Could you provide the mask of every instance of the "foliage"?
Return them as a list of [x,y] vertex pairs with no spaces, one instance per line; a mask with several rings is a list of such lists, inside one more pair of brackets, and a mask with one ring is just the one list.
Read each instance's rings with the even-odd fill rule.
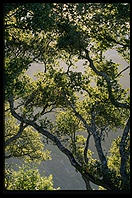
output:
[[68,112],[59,112],[59,114],[58,114],[56,119],[57,127],[58,132],[60,132],[64,134],[65,135],[69,135],[69,136],[73,134],[79,129],[78,124],[79,126],[79,122],[77,118],[73,115],[71,111],[66,111]]
[[[9,111],[6,111],[5,120],[5,140],[12,138],[18,133],[20,126],[24,124],[24,128],[19,138],[14,140],[6,147],[6,151],[9,155],[17,157],[22,156],[29,160],[36,160],[40,161],[49,158],[49,153],[43,150],[43,144],[41,140],[40,133],[54,142],[62,152],[66,154],[70,160],[71,164],[80,172],[85,181],[91,180],[103,188],[115,190],[123,189],[128,190],[127,185],[123,186],[124,177],[121,173],[123,169],[120,160],[122,159],[119,141],[125,141],[120,139],[115,140],[111,147],[109,156],[105,156],[102,146],[102,141],[107,138],[106,134],[113,133],[118,127],[122,132],[122,137],[127,139],[129,136],[129,128],[127,128],[127,123],[129,116],[129,102],[130,98],[126,90],[121,87],[120,80],[121,75],[119,74],[120,64],[116,64],[111,60],[105,60],[104,53],[111,49],[115,49],[129,64],[130,54],[130,7],[129,3],[73,3],[37,3],[33,4],[25,3],[4,3],[4,10],[5,40],[5,100],[9,105]],[[41,63],[45,71],[37,73],[34,80],[26,74],[27,69],[35,62]],[[92,135],[94,140],[99,159],[94,159],[89,148],[89,142]],[[82,60],[82,72],[77,71],[77,61]],[[50,113],[55,112],[55,121],[50,121]],[[126,163],[127,174],[129,175],[129,157]],[[129,144],[124,149],[125,156],[129,151]],[[22,172],[15,173],[18,179]],[[87,136],[87,138],[83,136],[83,131]],[[63,64],[66,64],[66,68],[63,68]],[[34,177],[39,174],[36,171]]]
[[53,186],[53,184],[52,175],[51,175],[48,177],[41,177],[39,172],[38,169],[33,168],[26,166],[22,166],[24,167],[19,167],[19,170],[17,171],[12,170],[8,169],[6,169],[5,176],[5,186],[7,190],[59,190],[59,188],[55,189]]
[[[5,151],[5,155],[7,158],[10,157],[15,157],[22,158],[27,162],[35,162],[39,163],[44,160],[51,160],[50,153],[46,148],[44,151],[44,146],[42,141],[42,137],[31,127],[26,127],[23,131],[23,132],[19,138],[13,141],[8,145],[6,146]],[[18,133],[19,127],[17,120],[13,117],[9,111],[6,111],[5,116],[5,141],[9,140],[10,138],[14,136]],[[8,110],[8,105],[7,108]]]
[[[120,186],[121,184],[121,182],[120,177],[121,177],[120,173],[121,159],[119,149],[119,147],[121,139],[119,136],[118,138],[114,140],[112,144],[109,153],[110,151],[110,155],[108,157],[108,165],[109,169],[113,171],[114,173],[113,179],[116,184],[116,185]],[[130,187],[129,188],[130,183],[129,185],[130,175],[130,157],[129,155],[126,165],[126,169],[128,177],[127,183],[125,184],[129,189]],[[125,153],[130,152],[130,139],[128,135],[126,149]]]

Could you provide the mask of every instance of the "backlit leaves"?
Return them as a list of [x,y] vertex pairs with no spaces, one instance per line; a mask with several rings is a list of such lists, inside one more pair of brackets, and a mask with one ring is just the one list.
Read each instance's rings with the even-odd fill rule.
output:
[[41,176],[38,170],[39,169],[29,167],[27,166],[22,166],[24,167],[19,167],[19,170],[17,171],[12,170],[8,169],[6,170],[5,175],[6,175],[5,180],[5,186],[7,190],[59,190],[60,188],[55,189],[53,186],[53,178],[51,174],[49,177],[43,176]]

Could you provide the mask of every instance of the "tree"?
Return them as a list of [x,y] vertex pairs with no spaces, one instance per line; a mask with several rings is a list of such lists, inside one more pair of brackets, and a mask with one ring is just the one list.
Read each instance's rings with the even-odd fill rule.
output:
[[[37,168],[33,167],[33,166],[38,164],[42,161],[49,160],[51,160],[50,152],[48,150],[44,150],[44,144],[43,144],[41,135],[36,133],[33,129],[32,127],[28,127],[22,123],[20,125],[18,124],[16,119],[13,117],[9,111],[9,105],[5,105],[6,109],[5,112],[5,187],[8,190],[58,190],[59,188],[55,189],[53,186],[53,179],[52,181],[53,176],[51,175],[48,177],[41,177]],[[12,168],[8,166],[6,159],[12,158],[10,157],[20,158],[18,159],[23,159],[26,164],[29,166],[25,165],[22,167],[19,166],[19,170],[17,171],[13,170]],[[31,164],[30,166],[28,165]]]
[[38,171],[38,169],[33,168],[24,166],[26,167],[20,167],[18,171],[14,171],[10,169],[6,169],[5,185],[7,190],[59,190],[59,188],[56,189],[54,188],[53,187],[52,175],[51,175],[48,177],[41,177]]
[[34,131],[32,127],[26,127],[28,126],[23,124],[25,123],[18,124],[16,119],[12,116],[8,109],[9,106],[8,106],[5,113],[5,156],[6,159],[13,157],[22,158],[22,156],[26,163],[27,162],[33,162],[40,163],[41,161],[51,159],[50,154],[51,153],[47,150],[44,150],[44,146],[42,141],[42,137]]
[[[108,190],[129,190],[129,176],[130,172],[129,165],[129,135],[130,131],[129,104],[129,97],[126,90],[124,90],[119,82],[121,75],[128,67],[119,72],[120,65],[105,59],[104,52],[110,49],[116,49],[125,60],[129,62],[129,57],[130,19],[130,7],[129,3],[116,3],[112,4],[98,3],[57,3],[9,4],[5,3],[4,9],[5,13],[4,18],[5,28],[5,100],[9,106],[9,110],[12,116],[20,122],[20,126],[21,134],[23,134],[23,129],[30,126],[34,128],[35,132],[41,134],[51,140],[68,158],[77,171],[79,171],[86,184],[86,189],[91,189],[89,182],[90,181]],[[118,128],[122,130],[121,138],[117,140],[116,151],[113,158],[114,142],[113,147],[110,151],[110,156],[105,154],[102,148],[102,142],[106,134]],[[44,68],[44,72],[38,73],[35,81],[25,74],[25,72],[33,62],[38,62],[43,64]],[[89,146],[90,137],[93,137],[98,155],[99,159],[93,159]],[[78,60],[82,59],[83,63],[82,67],[85,68],[85,72],[78,72],[73,70]],[[49,118],[50,112],[55,112],[56,118],[53,122]],[[61,66],[61,61],[65,62],[67,66],[66,72]],[[82,130],[86,133],[87,137],[80,135]],[[116,161],[118,156],[120,156],[120,160]],[[10,143],[10,138],[6,140]],[[116,168],[112,165],[116,163]]]

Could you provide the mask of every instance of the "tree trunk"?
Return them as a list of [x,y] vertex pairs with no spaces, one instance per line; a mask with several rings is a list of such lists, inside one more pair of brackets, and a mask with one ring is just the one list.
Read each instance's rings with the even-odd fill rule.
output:
[[82,177],[86,185],[86,190],[93,190],[90,185],[90,181],[86,178],[84,178],[86,177],[82,175]]

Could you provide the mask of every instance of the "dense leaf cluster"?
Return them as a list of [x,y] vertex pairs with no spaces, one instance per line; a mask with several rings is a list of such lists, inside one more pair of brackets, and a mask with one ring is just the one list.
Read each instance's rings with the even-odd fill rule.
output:
[[[32,3],[5,3],[4,8],[5,44],[5,97],[6,103],[10,106],[6,109],[5,120],[5,133],[6,151],[9,157],[23,157],[30,161],[39,161],[49,159],[49,151],[43,151],[43,144],[40,133],[54,142],[58,147],[69,159],[71,163],[81,174],[88,189],[88,184],[89,180],[98,185],[109,190],[129,190],[129,141],[126,143],[129,138],[129,122],[127,121],[129,117],[129,98],[127,90],[123,89],[119,81],[121,76],[119,72],[120,64],[116,64],[111,60],[106,60],[103,53],[110,49],[115,49],[129,64],[130,32],[130,7],[128,3]],[[8,189],[37,189],[53,190],[52,178],[41,178],[39,174],[36,170],[26,170],[22,169],[17,172],[12,173],[12,184],[10,183]],[[119,138],[113,142],[109,156],[105,156],[102,146],[102,141],[106,139],[108,134],[114,132],[118,127],[122,130],[121,138]],[[43,71],[36,74],[33,79],[26,74],[29,67],[36,62],[42,64]],[[89,142],[92,135],[94,140],[99,159],[94,159],[89,147]],[[81,60],[82,71],[79,73],[77,62]],[[54,121],[50,120],[51,113],[54,113]],[[125,159],[122,154],[124,152]]]

